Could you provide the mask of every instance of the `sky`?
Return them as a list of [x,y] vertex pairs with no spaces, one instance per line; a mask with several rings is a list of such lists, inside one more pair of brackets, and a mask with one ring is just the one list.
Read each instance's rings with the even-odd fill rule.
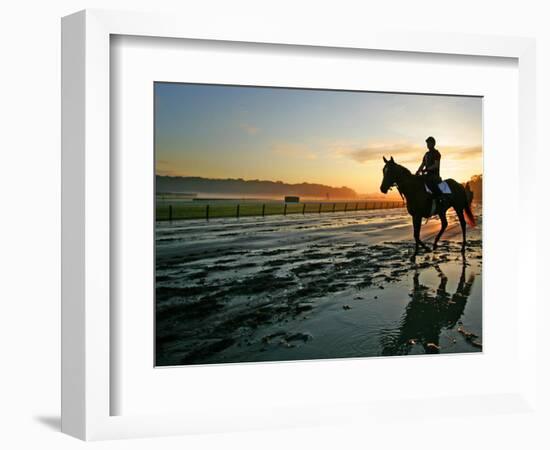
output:
[[189,84],[181,83],[155,83],[155,141],[156,173],[160,175],[271,180],[292,183],[319,183],[337,187],[347,186],[359,193],[378,192],[382,177],[383,157],[393,156],[396,162],[416,171],[426,150],[425,139],[433,135],[437,141],[436,147],[442,154],[441,177],[465,181],[473,175],[482,173],[482,98],[476,97],[440,96],[365,92]]

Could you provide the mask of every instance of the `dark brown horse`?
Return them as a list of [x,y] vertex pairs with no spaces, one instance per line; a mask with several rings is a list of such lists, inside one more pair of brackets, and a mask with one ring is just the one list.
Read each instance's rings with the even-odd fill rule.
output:
[[[398,190],[406,199],[407,209],[413,220],[414,238],[416,243],[414,257],[418,252],[419,246],[430,250],[420,239],[420,233],[422,218],[427,218],[433,215],[432,209],[433,197],[430,193],[426,192],[424,180],[421,176],[415,176],[406,168],[396,163],[392,156],[389,161],[384,157],[383,179],[380,189],[385,195],[392,186],[397,186]],[[451,207],[456,211],[461,227],[463,240],[461,253],[465,253],[466,241],[466,221],[470,226],[475,227],[475,218],[470,208],[472,196],[468,196],[464,186],[452,179],[446,179],[452,194],[445,194],[446,200],[443,207],[437,213],[441,222],[441,228],[434,241],[433,248],[437,249],[437,244],[448,224],[446,217],[447,210]]]

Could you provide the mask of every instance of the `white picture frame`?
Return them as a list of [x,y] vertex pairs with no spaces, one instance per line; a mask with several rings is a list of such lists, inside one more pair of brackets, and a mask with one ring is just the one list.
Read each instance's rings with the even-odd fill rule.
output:
[[[339,49],[366,49],[383,51],[512,58],[518,61],[519,87],[518,110],[519,152],[535,149],[535,45],[532,39],[465,35],[400,33],[379,31],[315,35],[301,31],[266,29],[254,24],[233,28],[231,24],[222,22],[211,28],[195,22],[189,17],[176,17],[169,15],[87,10],[65,17],[62,23],[62,125],[62,430],[66,433],[87,440],[152,436],[318,423],[337,417],[342,420],[352,417],[370,417],[388,405],[345,402],[313,417],[304,415],[304,410],[281,408],[283,420],[271,420],[266,414],[250,414],[249,420],[236,420],[248,416],[236,414],[232,420],[204,413],[112,415],[111,394],[114,387],[110,376],[112,327],[110,306],[111,284],[110,274],[111,242],[110,185],[114,176],[110,168],[110,106],[110,39],[112,35],[196,39],[211,41],[297,45],[305,47],[325,47]],[[455,401],[455,413],[466,414],[473,403],[488,413],[497,412],[504,403],[518,413],[534,408],[536,396],[536,359],[535,354],[536,292],[534,286],[525,288],[517,318],[521,363],[520,376],[512,390],[491,396],[473,395]],[[527,176],[536,168],[536,158],[520,158],[517,208],[523,219],[520,225],[524,231],[522,245],[517,245],[517,258],[532,263],[518,266],[518,279],[528,279],[535,269],[536,240],[532,232],[536,219],[533,204],[534,177]],[[408,408],[414,411],[423,400],[409,400]]]

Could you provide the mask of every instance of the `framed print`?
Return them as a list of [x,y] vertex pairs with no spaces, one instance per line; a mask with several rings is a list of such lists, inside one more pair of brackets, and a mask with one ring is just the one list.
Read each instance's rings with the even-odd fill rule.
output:
[[[401,94],[370,92],[155,82],[154,89],[155,115],[155,366],[472,352],[482,351],[482,293],[481,283],[482,245],[482,97]],[[411,223],[417,221],[423,238],[435,236],[428,252],[418,252],[425,244],[409,245],[414,233]],[[439,152],[435,138],[418,135],[430,128],[446,146]],[[426,182],[436,191],[442,186],[439,198],[427,192]],[[442,181],[439,166],[455,177]],[[420,167],[416,176],[405,165]],[[445,216],[454,210],[450,225]],[[434,215],[442,220],[425,221]]]
[[[335,421],[370,420],[400,401],[412,415],[425,402],[453,398],[452,406],[438,403],[438,417],[467,413],[472,404],[483,415],[500,411],[504,401],[514,412],[527,412],[536,393],[534,353],[525,343],[533,339],[536,295],[527,282],[529,269],[516,263],[536,250],[529,232],[521,244],[510,237],[510,229],[527,231],[535,221],[528,196],[534,159],[519,156],[534,145],[534,46],[529,39],[374,32],[334,36],[225,27],[209,33],[191,20],[157,15],[88,11],[63,18],[63,431],[85,440],[331,423]],[[459,374],[461,383],[446,382]]]

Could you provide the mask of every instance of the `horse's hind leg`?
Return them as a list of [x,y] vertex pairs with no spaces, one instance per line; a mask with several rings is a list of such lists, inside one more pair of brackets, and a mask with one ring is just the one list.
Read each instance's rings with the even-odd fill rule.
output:
[[466,244],[466,222],[464,217],[464,213],[463,209],[455,208],[460,224],[462,232],[462,235],[463,239],[461,252],[465,254]]
[[440,212],[439,216],[441,224],[441,228],[436,237],[434,241],[433,247],[434,251],[437,247],[438,242],[448,225],[448,222],[446,218],[446,211],[441,213]]

